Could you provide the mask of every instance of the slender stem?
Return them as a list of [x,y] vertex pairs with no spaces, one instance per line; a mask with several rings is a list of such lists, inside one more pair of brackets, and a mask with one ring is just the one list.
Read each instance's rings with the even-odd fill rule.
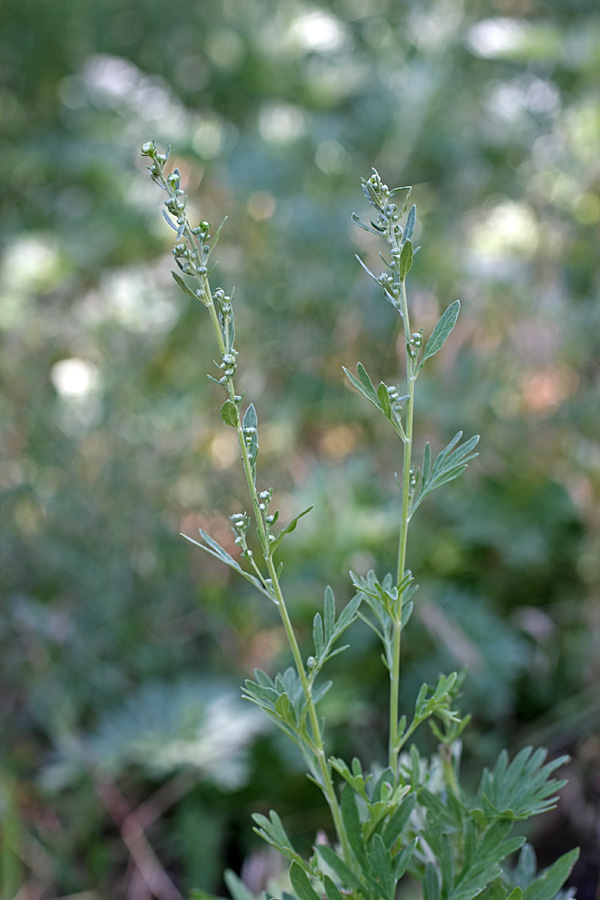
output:
[[[312,750],[315,755],[320,776],[322,789],[330,810],[335,828],[348,864],[352,864],[353,858],[326,756],[322,734],[316,707],[300,650],[282,591],[269,542],[269,534],[256,488],[254,472],[243,430],[239,407],[235,400],[236,396],[233,377],[225,384],[230,399],[235,403],[237,411],[235,424],[244,472],[253,509],[257,531],[270,581],[272,596],[279,610],[282,622],[302,687],[312,734]],[[207,274],[197,274],[202,290],[203,304],[207,307],[220,354],[225,355],[226,347]],[[187,220],[183,231],[192,250],[196,253],[196,237]],[[167,179],[162,176],[160,180],[165,190],[173,197],[173,192]],[[253,560],[250,561],[262,579],[261,574]]]
[[[410,499],[411,487],[410,482],[412,451],[415,384],[415,369],[412,357],[409,352],[410,328],[405,279],[400,282],[402,316],[405,341],[407,347],[406,358],[406,373],[408,393],[405,417],[405,432],[406,438],[403,443],[402,509],[397,562],[397,585],[401,584],[405,575],[408,529],[410,514]],[[399,713],[399,688],[401,653],[401,624],[403,600],[402,592],[399,598],[396,617],[393,623],[392,654],[392,664],[390,670],[390,695],[389,764],[397,779],[397,769],[400,737],[398,733]]]

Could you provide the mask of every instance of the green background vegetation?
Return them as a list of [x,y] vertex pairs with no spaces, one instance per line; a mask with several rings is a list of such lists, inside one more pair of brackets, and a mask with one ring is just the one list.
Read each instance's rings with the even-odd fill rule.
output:
[[[260,463],[285,518],[314,503],[285,551],[288,591],[302,636],[329,582],[341,604],[350,596],[347,570],[393,567],[397,494],[393,480],[395,446],[368,407],[344,382],[341,367],[361,360],[374,377],[394,378],[396,363],[391,311],[357,265],[355,251],[372,260],[373,243],[349,222],[351,211],[365,212],[358,181],[375,165],[389,185],[413,183],[422,247],[410,276],[414,323],[429,330],[443,307],[460,295],[464,308],[453,338],[423,381],[417,440],[441,448],[458,428],[482,434],[480,459],[467,472],[468,493],[449,488],[423,506],[411,538],[408,560],[422,587],[406,649],[403,689],[410,698],[421,681],[466,663],[470,670],[463,706],[475,712],[465,743],[466,770],[484,765],[503,743],[512,751],[531,741],[573,755],[561,806],[531,834],[542,864],[578,842],[584,849],[574,874],[582,900],[594,897],[599,841],[600,446],[599,437],[600,14],[593,0],[432,1],[179,0],[175,3],[5,0],[0,15],[0,197],[1,475],[0,895],[43,899],[84,892],[85,899],[151,897],[139,871],[156,878],[155,897],[173,898],[195,886],[222,891],[222,867],[242,868],[255,889],[275,863],[249,829],[249,812],[275,806],[300,844],[328,823],[318,796],[287,747],[240,703],[237,684],[257,665],[273,671],[284,650],[275,612],[224,569],[177,537],[203,527],[224,543],[232,541],[227,517],[243,503],[243,484],[205,367],[214,354],[203,309],[179,293],[170,279],[172,234],[159,215],[162,198],[144,171],[138,145],[151,138],[172,148],[199,218],[229,218],[218,252],[220,283],[236,289],[240,380],[263,424]],[[338,690],[326,706],[333,748],[373,759],[385,746],[386,682],[369,632],[358,629],[334,673]]]

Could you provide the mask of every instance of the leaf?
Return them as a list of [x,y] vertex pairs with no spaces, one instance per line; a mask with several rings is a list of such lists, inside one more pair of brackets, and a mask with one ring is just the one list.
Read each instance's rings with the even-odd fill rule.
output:
[[300,519],[311,511],[315,507],[310,506],[292,519],[290,523],[281,531],[275,540],[271,544],[271,551],[274,552],[285,536],[293,532],[296,528],[297,524]]
[[178,285],[183,291],[197,301],[199,299],[195,292],[190,288],[179,274],[173,271],[172,270],[171,274],[173,278]]
[[317,612],[314,617],[313,622],[313,639],[315,650],[317,657],[321,656],[323,652],[324,640],[324,634],[322,616]]
[[560,857],[555,863],[543,871],[523,892],[523,900],[551,900],[563,886],[579,856],[580,850],[576,848]]
[[383,840],[388,850],[391,850],[394,844],[401,836],[402,832],[406,825],[415,806],[416,800],[416,793],[409,793],[394,813],[387,823],[382,833]]
[[333,636],[335,623],[335,598],[332,588],[328,585],[325,590],[324,605],[324,631],[325,639],[328,640]]
[[379,407],[384,414],[388,419],[392,419],[392,411],[388,389],[385,383],[381,382],[377,389],[377,395],[379,402]]
[[250,403],[245,413],[243,420],[243,427],[246,428],[252,427],[256,429],[258,424],[256,411],[254,405]]
[[221,407],[220,411],[222,419],[225,424],[235,428],[237,427],[238,419],[237,407],[233,400],[227,399]]
[[421,368],[425,361],[433,356],[440,350],[452,331],[456,323],[460,310],[460,301],[456,300],[447,308],[436,325],[432,334],[427,342],[421,364]]
[[289,875],[292,886],[300,900],[321,900],[321,898],[311,885],[308,877],[297,861],[293,861],[290,867]]
[[347,864],[328,845],[322,844],[317,844],[315,848],[327,866],[331,868],[340,879],[343,888],[355,890],[360,892],[363,891],[363,886],[360,881],[354,874]]
[[204,531],[200,529],[200,534],[206,544],[203,544],[184,534],[180,535],[192,544],[200,548],[214,557],[218,559],[240,574],[262,593],[270,599],[274,599],[272,595],[262,582],[255,576],[244,570],[238,562],[222,547]]
[[231,870],[226,870],[224,874],[224,880],[233,900],[255,900],[254,896],[248,889],[237,875]]
[[405,240],[411,240],[413,235],[416,222],[416,205],[413,204],[407,218],[405,226],[404,233]]
[[295,859],[300,859],[299,854],[297,854],[285,830],[278,814],[273,809],[269,813],[269,819],[262,815],[257,813],[253,814],[252,817],[257,826],[253,829],[261,838],[274,847],[291,861]]
[[369,863],[372,873],[382,886],[382,893],[389,898],[392,897],[395,886],[392,873],[392,863],[391,858],[385,847],[384,843],[380,835],[376,833],[370,843],[368,857],[369,855]]
[[483,773],[478,792],[479,802],[484,813],[493,815],[510,820],[524,819],[545,812],[554,807],[557,799],[556,792],[567,782],[549,778],[551,773],[568,760],[568,756],[562,756],[542,766],[548,751],[542,748],[533,753],[531,747],[526,747],[518,753],[509,766],[507,753],[504,749],[499,756],[494,770],[490,772],[486,769]]
[[344,367],[342,367],[346,375],[350,381],[377,409],[381,410],[379,399],[370,378],[363,365],[359,362],[357,366],[358,379],[348,370]]
[[523,893],[522,888],[516,886],[511,892],[505,900],[523,900]]
[[364,864],[365,856],[359,814],[354,792],[347,783],[342,790],[341,795],[341,812],[349,843],[358,861]]
[[327,900],[343,900],[343,896],[335,884],[329,876],[325,875],[323,879]]
[[422,884],[422,890],[423,900],[440,900],[440,885],[438,872],[432,863],[428,863],[425,870],[425,873]]
[[478,445],[479,435],[474,435],[460,446],[456,446],[462,436],[462,431],[458,431],[449,443],[438,455],[435,461],[431,467],[431,450],[428,442],[425,446],[421,478],[421,487],[418,496],[414,498],[411,509],[411,516],[427,495],[437,488],[457,478],[465,469],[470,461],[474,459],[479,454],[473,450]]
[[400,258],[399,273],[401,280],[405,279],[412,266],[413,258],[413,246],[411,241],[408,238],[403,245]]

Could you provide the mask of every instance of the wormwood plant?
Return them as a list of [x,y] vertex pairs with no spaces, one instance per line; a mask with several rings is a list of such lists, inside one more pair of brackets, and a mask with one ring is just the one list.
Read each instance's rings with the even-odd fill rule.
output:
[[[280,528],[272,491],[257,474],[259,445],[257,412],[235,385],[238,363],[232,297],[210,285],[209,265],[221,228],[213,236],[208,221],[192,227],[178,169],[165,173],[166,158],[152,140],[141,147],[152,178],[166,194],[164,216],[177,234],[173,255],[182,274],[172,273],[181,289],[207,308],[218,350],[215,374],[208,376],[225,395],[220,411],[224,424],[236,430],[249,497],[249,509],[230,516],[239,558],[235,558],[201,529],[201,542],[187,538],[245,578],[278,609],[294,663],[275,677],[259,670],[245,683],[244,696],[263,710],[298,748],[305,761],[309,778],[321,789],[333,820],[329,842],[317,842],[309,860],[297,852],[276,811],[254,817],[256,832],[288,859],[290,884],[297,900],[394,900],[400,883],[417,882],[423,900],[470,900],[479,896],[497,900],[550,900],[560,892],[579,853],[575,849],[537,875],[534,852],[522,836],[511,834],[516,823],[553,808],[561,782],[551,776],[567,757],[546,761],[547,751],[525,747],[511,760],[503,750],[493,768],[484,770],[476,792],[470,794],[460,783],[461,735],[469,720],[457,708],[462,676],[454,672],[420,688],[413,710],[406,710],[400,694],[401,638],[411,616],[417,586],[407,565],[407,544],[411,519],[431,492],[457,478],[476,455],[477,436],[464,440],[460,430],[436,456],[427,442],[418,460],[413,440],[416,388],[423,369],[449,338],[459,315],[459,300],[448,307],[429,336],[412,327],[406,285],[414,254],[415,205],[409,207],[410,187],[388,189],[376,171],[362,183],[366,200],[375,211],[367,224],[354,215],[354,222],[385,244],[384,271],[377,275],[359,260],[398,315],[405,350],[403,385],[375,384],[360,362],[355,373],[345,370],[350,383],[387,419],[400,445],[402,460],[399,482],[397,570],[379,577],[373,570],[362,576],[350,572],[355,595],[338,615],[332,588],[325,588],[323,611],[314,614],[311,655],[303,656],[285,599],[278,550],[310,507]],[[366,770],[358,758],[348,761],[328,755],[318,705],[332,684],[321,676],[329,660],[347,648],[339,639],[359,617],[373,629],[383,648],[382,660],[389,674],[389,739],[387,760]],[[425,759],[410,738],[427,722],[439,745],[436,754]],[[227,884],[235,900],[249,900],[250,894],[236,876],[228,872]]]

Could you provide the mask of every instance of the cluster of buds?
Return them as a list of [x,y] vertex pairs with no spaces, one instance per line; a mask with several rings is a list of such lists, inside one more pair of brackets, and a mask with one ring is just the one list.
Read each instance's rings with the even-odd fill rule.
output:
[[412,359],[416,358],[420,349],[422,345],[422,330],[412,334],[410,340],[407,345],[407,351],[409,355]]
[[237,366],[236,359],[239,353],[234,349],[229,352],[223,354],[221,363],[217,366],[223,371],[223,375],[219,380],[219,384],[227,384],[231,378],[235,375]]
[[231,316],[232,312],[232,297],[225,294],[222,288],[217,288],[213,294],[213,299],[217,304],[222,317],[224,319]]
[[178,266],[184,274],[192,275],[201,274],[202,267],[206,272],[206,267],[200,266],[197,253],[186,241],[180,240],[172,248],[172,253]]
[[235,544],[241,547],[243,558],[252,558],[252,551],[248,548],[247,541],[247,535],[251,521],[247,513],[236,513],[230,516],[230,520],[232,524],[232,529],[235,535]]
[[403,408],[407,398],[406,394],[401,396],[398,387],[391,385],[386,385],[391,407],[396,414],[399,414]]

